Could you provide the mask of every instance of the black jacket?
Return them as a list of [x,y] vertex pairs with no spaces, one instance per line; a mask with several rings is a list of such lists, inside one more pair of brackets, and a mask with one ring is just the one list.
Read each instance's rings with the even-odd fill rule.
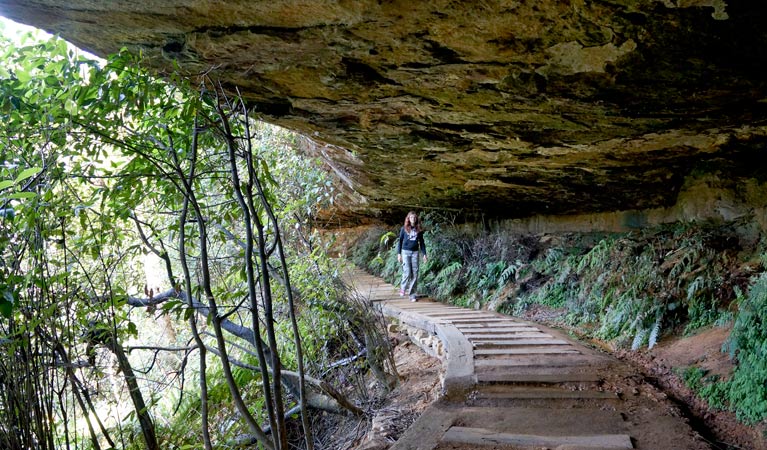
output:
[[412,230],[409,234],[403,225],[400,231],[397,246],[397,253],[399,254],[402,250],[419,251],[426,256],[426,248],[423,236],[423,231],[419,232]]

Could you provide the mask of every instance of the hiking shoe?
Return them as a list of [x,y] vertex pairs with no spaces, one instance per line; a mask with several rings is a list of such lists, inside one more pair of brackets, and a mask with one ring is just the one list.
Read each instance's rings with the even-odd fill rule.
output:
[[410,297],[410,301],[412,302],[416,302],[417,300],[417,296],[415,294],[411,294]]
[[402,297],[406,296],[405,295],[404,289],[403,291],[402,288],[399,292],[399,296]]

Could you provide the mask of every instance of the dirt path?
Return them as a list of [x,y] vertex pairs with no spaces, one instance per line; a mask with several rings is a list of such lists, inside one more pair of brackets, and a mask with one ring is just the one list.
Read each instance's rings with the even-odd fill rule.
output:
[[415,303],[399,298],[395,287],[360,271],[353,271],[350,279],[360,294],[369,298],[388,316],[399,323],[399,332],[409,334],[411,339],[427,352],[441,358],[443,367],[442,380],[443,397],[428,408],[391,448],[432,450],[488,448],[505,449],[614,450],[621,449],[686,450],[711,448],[706,442],[690,428],[679,412],[661,392],[643,381],[643,377],[628,366],[609,356],[582,345],[556,331],[537,324],[490,312],[469,310],[422,299]]

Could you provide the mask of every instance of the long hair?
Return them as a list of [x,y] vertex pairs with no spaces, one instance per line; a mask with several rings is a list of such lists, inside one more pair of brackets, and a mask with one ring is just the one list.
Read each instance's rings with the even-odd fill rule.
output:
[[414,211],[410,211],[406,216],[404,222],[404,227],[406,232],[411,232],[413,227],[412,227],[408,218],[412,215],[415,219],[413,225],[418,233],[422,231],[420,220],[418,216]]

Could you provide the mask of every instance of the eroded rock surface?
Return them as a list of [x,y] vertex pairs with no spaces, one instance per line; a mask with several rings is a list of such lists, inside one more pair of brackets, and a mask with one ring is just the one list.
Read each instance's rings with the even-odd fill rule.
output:
[[241,90],[263,119],[296,130],[321,143],[314,151],[324,157],[348,193],[334,216],[397,218],[407,209],[444,208],[491,217],[525,217],[535,214],[571,214],[670,206],[689,174],[712,173],[723,178],[761,178],[762,149],[767,141],[767,80],[762,69],[767,66],[767,3],[752,1],[691,0],[587,1],[328,1],[314,0],[234,1],[0,0],[0,15],[53,32],[101,56],[125,47],[145,53],[148,64],[167,72],[175,60],[189,76],[206,72]]

